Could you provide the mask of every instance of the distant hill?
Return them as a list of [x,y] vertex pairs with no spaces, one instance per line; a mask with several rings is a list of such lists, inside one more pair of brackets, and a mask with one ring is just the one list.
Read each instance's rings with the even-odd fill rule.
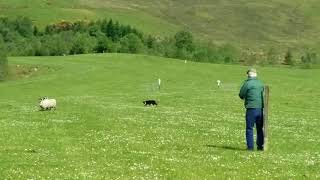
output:
[[244,48],[248,47],[252,48],[271,47],[269,46],[282,47],[304,47],[306,46],[319,47],[320,44],[314,40],[318,38],[320,30],[320,3],[316,0],[281,0],[271,1],[249,0],[155,0],[69,0],[0,0],[0,16],[14,16],[23,15],[32,18],[37,25],[43,25],[61,20],[96,19],[104,17],[109,17],[120,21],[124,23],[133,25],[145,32],[162,35],[173,34],[179,30],[184,29],[190,30],[200,39],[211,40],[217,43],[230,43]]

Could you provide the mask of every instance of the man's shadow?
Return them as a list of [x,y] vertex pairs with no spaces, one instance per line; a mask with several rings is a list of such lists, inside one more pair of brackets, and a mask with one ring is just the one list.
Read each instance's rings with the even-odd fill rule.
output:
[[241,151],[245,151],[247,150],[242,148],[230,146],[227,145],[223,146],[225,145],[220,146],[222,145],[205,145],[206,147],[211,148],[223,149],[228,150]]

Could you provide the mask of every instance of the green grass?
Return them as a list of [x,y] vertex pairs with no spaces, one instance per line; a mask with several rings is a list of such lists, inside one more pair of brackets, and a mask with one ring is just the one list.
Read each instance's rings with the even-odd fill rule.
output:
[[[271,87],[269,129],[269,146],[266,152],[246,152],[244,133],[245,129],[243,104],[237,95],[241,83],[245,78],[246,67],[242,66],[220,65],[188,62],[140,55],[108,54],[59,57],[9,57],[10,64],[32,67],[46,68],[43,73],[30,77],[0,83],[0,158],[0,177],[6,179],[127,179],[131,178],[160,179],[275,179],[313,179],[320,178],[319,170],[320,166],[319,118],[318,101],[320,84],[316,83],[320,73],[319,69],[310,70],[283,68],[258,68],[261,79]],[[38,100],[39,96],[48,96],[57,99],[57,111],[38,112]],[[160,106],[152,108],[143,107],[142,101],[150,98],[158,100]],[[162,79],[162,91],[157,91],[156,84],[158,78]],[[216,79],[222,80],[223,88],[216,88]]]
[[93,0],[88,1],[82,0],[71,0],[67,1],[59,0],[16,0],[10,1],[4,0],[0,0],[0,15],[14,17],[20,15],[24,15],[32,18],[36,24],[43,26],[50,22],[56,22],[61,20],[96,19],[109,17],[134,26],[145,32],[154,34],[165,35],[171,35],[182,29],[187,29],[193,32],[198,39],[214,41],[217,43],[230,43],[238,47],[258,49],[262,48],[267,49],[271,46],[285,50],[289,47],[293,48],[298,51],[306,46],[319,47],[320,45],[316,40],[320,30],[320,26],[319,22],[320,18],[319,4],[317,0],[283,0],[271,1],[249,0],[231,0],[227,1],[215,0],[205,0],[199,1],[189,0],[163,1],[149,0],[119,0],[115,1]]

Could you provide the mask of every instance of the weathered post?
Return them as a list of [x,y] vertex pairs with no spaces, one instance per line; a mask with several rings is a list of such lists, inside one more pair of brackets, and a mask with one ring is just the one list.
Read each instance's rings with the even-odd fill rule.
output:
[[159,77],[158,82],[158,90],[160,90],[161,84],[161,79]]
[[217,80],[217,85],[219,89],[220,87],[221,81],[219,80]]
[[264,137],[264,147],[265,151],[267,149],[268,137],[268,120],[269,104],[269,86],[265,86],[264,89],[264,100],[263,117],[263,121],[264,125],[263,123]]

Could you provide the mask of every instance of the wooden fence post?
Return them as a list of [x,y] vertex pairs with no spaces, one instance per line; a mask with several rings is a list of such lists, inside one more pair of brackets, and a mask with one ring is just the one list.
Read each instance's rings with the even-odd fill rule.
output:
[[264,150],[268,149],[267,148],[268,138],[268,120],[269,104],[269,86],[266,85],[264,88],[264,100],[263,117],[263,123],[264,139]]

